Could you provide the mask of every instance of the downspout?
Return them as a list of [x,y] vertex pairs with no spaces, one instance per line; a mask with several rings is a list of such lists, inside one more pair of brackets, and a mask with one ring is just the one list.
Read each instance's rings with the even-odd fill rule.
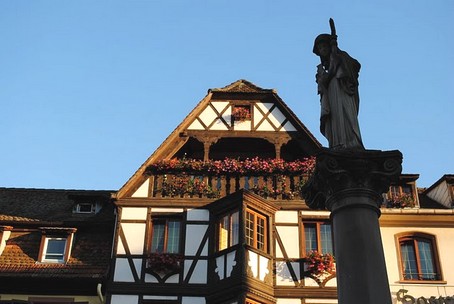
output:
[[101,304],[104,304],[104,299],[102,293],[102,283],[98,283],[97,286],[97,293],[99,300]]

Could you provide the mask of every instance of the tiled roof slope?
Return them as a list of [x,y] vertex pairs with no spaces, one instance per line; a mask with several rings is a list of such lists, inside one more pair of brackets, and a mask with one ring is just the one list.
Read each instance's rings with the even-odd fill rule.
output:
[[112,217],[111,210],[102,210],[97,214],[90,215],[73,213],[72,210],[78,198],[83,199],[95,198],[99,200],[108,201],[113,191],[98,191],[76,190],[62,190],[11,188],[0,188],[0,221],[29,222],[92,222],[106,220]]
[[[38,279],[101,279],[107,276],[109,266],[114,226],[114,210],[113,205],[110,201],[111,191],[48,190],[0,188],[0,226],[8,225],[14,227],[0,256],[0,280],[11,278]],[[70,257],[67,263],[39,263],[38,258],[42,233],[39,227],[77,228],[75,234]],[[93,200],[102,203],[102,209],[96,214],[76,214],[71,211],[78,198]]]

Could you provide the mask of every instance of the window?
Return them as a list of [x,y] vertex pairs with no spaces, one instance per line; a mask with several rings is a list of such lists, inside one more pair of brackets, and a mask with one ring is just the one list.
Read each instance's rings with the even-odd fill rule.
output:
[[385,199],[386,207],[391,208],[414,207],[417,203],[413,189],[414,184],[402,184],[398,185],[391,185],[388,192],[385,196],[386,200]]
[[74,206],[73,213],[96,213],[96,204],[90,203],[79,203]]
[[67,238],[57,237],[46,237],[44,243],[43,252],[43,256],[42,261],[45,262],[63,263],[65,260],[65,256],[67,244]]
[[222,250],[238,244],[239,240],[239,212],[235,211],[222,217],[219,222],[218,225],[219,232],[218,235],[219,240],[218,245],[218,250]]
[[398,239],[399,244],[400,262],[401,271],[403,280],[416,281],[427,280],[431,281],[436,280],[442,280],[439,266],[438,255],[436,249],[435,237],[431,235],[419,233],[413,233],[411,234],[401,235]]
[[312,223],[304,223],[304,232],[305,248],[306,252],[313,251],[317,251],[323,254],[329,253],[330,254],[334,254],[333,248],[332,233],[331,225],[329,223],[321,222],[316,222]]
[[180,228],[181,224],[179,220],[175,219],[152,219],[151,253],[180,253]]
[[39,254],[38,261],[48,263],[62,263],[67,262],[70,256],[72,243],[73,242],[74,234],[77,230],[76,228],[58,227],[40,227],[41,232],[42,234]]
[[267,219],[266,217],[251,210],[247,208],[246,213],[245,224],[246,224],[245,228],[245,232],[246,244],[252,247],[260,250],[267,251]]

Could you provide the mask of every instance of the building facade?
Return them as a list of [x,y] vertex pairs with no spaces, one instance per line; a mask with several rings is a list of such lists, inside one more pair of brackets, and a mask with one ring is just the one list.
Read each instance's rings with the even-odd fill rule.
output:
[[[240,80],[223,88],[210,90],[194,109],[116,194],[115,201],[118,211],[107,303],[118,304],[160,303],[179,304],[204,304],[263,303],[270,304],[337,303],[336,277],[329,211],[309,210],[299,193],[314,165],[313,156],[321,145],[273,90],[262,89],[245,80]],[[418,303],[431,297],[448,302],[454,294],[454,265],[449,256],[454,244],[454,221],[452,205],[452,190],[447,182],[440,182],[441,187],[447,185],[451,198],[451,204],[438,202],[433,193],[437,188],[419,191],[416,184],[418,175],[403,174],[399,183],[391,186],[389,192],[383,195],[383,207],[380,222],[391,292],[395,303]]]

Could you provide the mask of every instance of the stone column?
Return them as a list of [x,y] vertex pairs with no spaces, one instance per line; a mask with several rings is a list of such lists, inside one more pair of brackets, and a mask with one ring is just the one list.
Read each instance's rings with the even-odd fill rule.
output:
[[337,151],[324,148],[317,156],[316,168],[304,191],[304,195],[308,206],[314,209],[327,209],[331,211],[337,273],[338,304],[392,304],[379,224],[380,206],[382,199],[382,194],[388,191],[390,183],[397,181],[401,172],[402,154],[398,151]]

